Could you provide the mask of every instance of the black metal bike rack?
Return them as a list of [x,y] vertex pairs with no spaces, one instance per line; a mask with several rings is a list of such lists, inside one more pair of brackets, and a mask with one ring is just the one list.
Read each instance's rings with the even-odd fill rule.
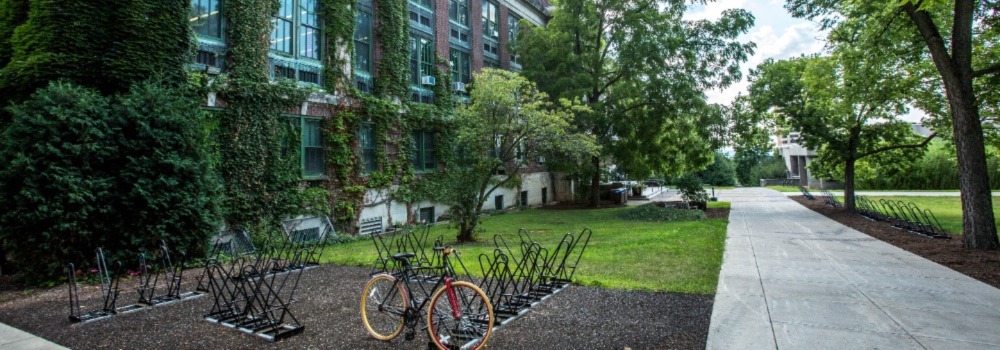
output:
[[835,208],[839,208],[843,206],[833,193],[827,190],[823,190],[822,195],[823,198],[825,203]]
[[[175,263],[165,242],[161,241],[158,253],[159,266],[154,265],[149,261],[144,253],[139,253],[139,285],[136,289],[139,296],[137,306],[148,307],[194,298],[201,295],[195,292],[181,292],[181,286],[183,279],[183,264],[186,256],[180,253],[180,259]],[[165,285],[162,294],[157,295],[157,286],[161,278]]]
[[98,309],[94,309],[90,311],[84,312],[79,300],[79,287],[76,280],[76,267],[72,263],[68,265],[68,292],[70,308],[69,321],[73,323],[88,323],[109,317],[118,314],[119,310],[116,305],[119,294],[119,281],[123,270],[121,262],[115,262],[113,270],[108,268],[103,250],[99,248],[96,251],[95,263],[100,283],[102,307]]
[[858,213],[871,220],[885,222],[894,227],[918,234],[933,238],[944,239],[952,238],[943,228],[934,214],[928,209],[922,209],[916,204],[912,202],[896,201],[881,199],[877,202],[859,195],[856,199]]
[[205,291],[213,297],[212,307],[204,316],[204,320],[251,334],[273,342],[301,333],[305,328],[292,313],[290,306],[296,302],[295,295],[302,276],[308,268],[317,265],[328,239],[333,235],[332,225],[315,235],[296,233],[296,224],[285,227],[285,233],[279,242],[270,244],[262,249],[257,249],[249,239],[249,234],[244,230],[238,229],[225,235],[214,244],[212,256],[206,264],[202,282]]
[[805,187],[800,185],[801,186],[798,186],[804,197],[805,197],[809,200],[815,200],[815,196]]

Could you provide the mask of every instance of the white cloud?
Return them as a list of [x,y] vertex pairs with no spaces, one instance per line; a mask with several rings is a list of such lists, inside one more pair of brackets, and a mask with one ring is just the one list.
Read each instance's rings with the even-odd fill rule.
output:
[[741,8],[751,11],[757,19],[756,25],[739,40],[756,42],[757,46],[755,53],[743,65],[744,80],[724,89],[715,89],[705,92],[710,103],[728,104],[740,93],[745,92],[749,84],[745,81],[750,69],[755,67],[769,58],[784,59],[806,54],[818,53],[823,50],[825,33],[819,31],[815,24],[804,20],[792,18],[782,7],[783,1],[779,0],[720,0],[704,6],[692,7],[690,15],[684,17],[688,19],[708,19],[713,20],[719,18],[724,10],[731,8]]

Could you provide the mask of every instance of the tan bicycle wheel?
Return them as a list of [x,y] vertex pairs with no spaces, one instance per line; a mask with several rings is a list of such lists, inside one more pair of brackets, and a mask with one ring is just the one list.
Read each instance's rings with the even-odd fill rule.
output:
[[427,315],[428,333],[433,343],[440,349],[458,349],[470,344],[469,349],[480,349],[486,344],[491,334],[495,320],[492,306],[487,296],[480,288],[473,284],[461,281],[452,281],[451,286],[454,291],[454,301],[448,295],[446,287],[440,288],[433,294]]
[[404,327],[404,312],[408,303],[405,287],[402,283],[396,284],[393,276],[386,274],[379,274],[370,279],[363,290],[360,308],[362,319],[366,329],[374,338],[387,341],[396,338],[402,331]]

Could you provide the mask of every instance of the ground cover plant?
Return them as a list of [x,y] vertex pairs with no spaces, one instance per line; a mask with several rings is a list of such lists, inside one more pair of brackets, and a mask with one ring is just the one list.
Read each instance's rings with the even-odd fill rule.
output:
[[[630,208],[581,210],[551,210],[537,209],[483,218],[477,242],[458,245],[463,261],[473,275],[481,275],[478,256],[493,249],[493,235],[500,234],[509,242],[517,242],[516,232],[519,227],[529,231],[533,238],[545,247],[555,247],[567,232],[579,233],[585,227],[591,228],[594,233],[574,278],[576,284],[637,290],[707,294],[715,293],[722,256],[728,219],[724,218],[685,222],[646,222],[624,221],[617,216]],[[369,267],[377,255],[370,239],[329,247],[325,262]],[[455,237],[453,229],[441,224],[431,229],[431,236]],[[713,202],[713,206],[724,207]]]
[[639,206],[630,208],[619,212],[617,217],[623,220],[632,221],[669,222],[697,221],[705,219],[705,212],[698,210],[681,209],[665,206],[660,206],[655,203],[650,203]]

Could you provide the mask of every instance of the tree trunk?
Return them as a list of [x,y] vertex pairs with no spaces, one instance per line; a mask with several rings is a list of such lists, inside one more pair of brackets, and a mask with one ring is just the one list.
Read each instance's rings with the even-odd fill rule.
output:
[[475,240],[473,235],[476,225],[475,223],[462,222],[460,226],[460,231],[457,237],[457,242],[472,242]]
[[845,163],[844,193],[844,205],[845,209],[851,212],[856,211],[855,190],[855,166],[856,160],[852,158],[848,158]]
[[990,191],[982,129],[975,92],[973,88],[972,49],[972,25],[974,18],[975,1],[967,0],[956,0],[955,5],[950,55],[938,28],[929,13],[918,9],[914,3],[907,3],[902,6],[913,21],[928,47],[935,65],[941,76],[952,115],[953,132],[957,155],[963,215],[963,242],[966,248],[989,250],[997,249],[1000,245],[997,235]]
[[963,244],[968,248],[987,250],[997,249],[1000,245],[997,235],[988,175],[982,128],[972,89],[971,79],[967,85],[969,98],[960,98],[954,94],[948,94],[952,112],[954,135],[958,165],[963,216]]
[[598,156],[592,156],[592,164],[594,169],[591,180],[591,192],[590,207],[595,208],[599,206],[600,202],[600,178],[601,176],[600,159]]

